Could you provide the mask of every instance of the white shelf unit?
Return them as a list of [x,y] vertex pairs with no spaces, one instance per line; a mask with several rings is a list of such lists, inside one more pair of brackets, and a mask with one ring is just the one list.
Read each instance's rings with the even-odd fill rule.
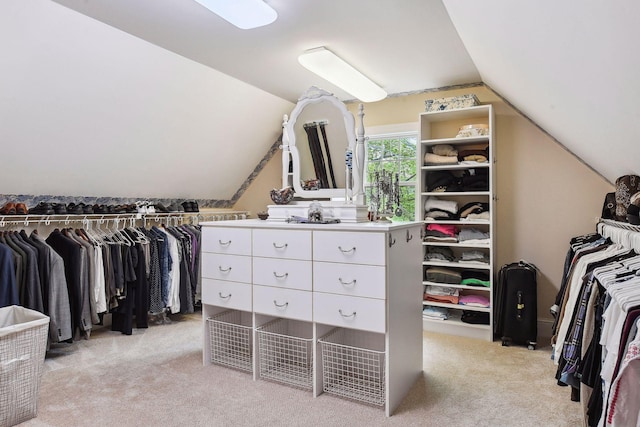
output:
[[[446,268],[460,273],[466,270],[474,270],[486,273],[490,281],[490,287],[430,282],[423,279],[423,287],[428,285],[456,288],[462,294],[486,295],[491,303],[489,308],[423,300],[423,306],[442,307],[448,309],[449,315],[446,320],[423,319],[423,330],[489,340],[493,340],[493,290],[494,286],[495,198],[495,131],[493,105],[481,105],[454,110],[446,110],[422,113],[419,117],[420,127],[420,142],[417,151],[417,161],[418,179],[416,189],[416,220],[423,220],[423,231],[431,224],[453,225],[458,230],[473,228],[489,234],[490,237],[486,243],[477,243],[430,241],[423,240],[422,247],[423,257],[422,268],[437,267]],[[489,219],[476,220],[456,219],[426,219],[424,206],[429,197],[434,197],[440,200],[455,201],[459,208],[468,203],[477,202],[486,203],[489,207]],[[429,191],[429,178],[435,173],[449,172],[458,176],[472,172],[486,173],[489,185],[481,191],[463,191],[459,188],[452,188],[457,191]],[[425,154],[432,152],[433,148],[439,145],[451,145],[459,152],[463,150],[488,148],[487,162],[474,164],[464,163],[441,165],[425,165]],[[425,260],[424,256],[430,247],[450,248],[457,258],[463,251],[474,250],[480,251],[487,255],[488,263],[484,264],[453,261]],[[456,138],[461,125],[484,124],[489,126],[488,135]],[[489,325],[463,322],[461,319],[463,311],[472,311],[489,313]]]
[[[251,372],[254,380],[267,379],[308,390],[316,397],[325,392],[382,407],[389,417],[422,374],[422,330],[420,298],[420,223],[387,223],[290,224],[283,221],[242,220],[202,223],[202,306],[204,330],[203,363],[209,365],[213,363],[236,367],[227,360],[250,354],[251,362],[242,365],[244,371]],[[248,319],[253,335],[249,346],[241,333],[236,344],[226,345],[227,354],[218,355],[216,343],[228,344],[226,331],[237,325],[225,325],[223,337],[210,328],[213,320],[228,312],[241,312],[235,318]],[[284,331],[268,331],[269,325],[282,320],[301,328]],[[347,341],[320,340],[335,335],[347,336]],[[376,360],[376,370],[368,365],[370,357]],[[349,346],[348,351],[336,350],[340,346]]]

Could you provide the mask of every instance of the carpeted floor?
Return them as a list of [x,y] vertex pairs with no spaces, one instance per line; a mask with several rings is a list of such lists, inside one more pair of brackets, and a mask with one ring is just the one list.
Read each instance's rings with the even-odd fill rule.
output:
[[135,330],[131,337],[104,328],[94,331],[89,340],[57,345],[48,353],[40,392],[38,417],[21,425],[28,426],[305,426],[375,426],[379,425],[424,426],[581,426],[580,403],[571,402],[568,389],[557,386],[554,378],[555,368],[550,358],[550,346],[531,351],[523,347],[504,347],[500,344],[437,334],[424,334],[424,372],[393,416],[386,418],[382,409],[324,394],[316,398],[309,392],[266,381],[253,381],[250,374],[218,366],[202,366],[202,322],[199,314],[174,317],[170,324],[152,326],[145,330]]

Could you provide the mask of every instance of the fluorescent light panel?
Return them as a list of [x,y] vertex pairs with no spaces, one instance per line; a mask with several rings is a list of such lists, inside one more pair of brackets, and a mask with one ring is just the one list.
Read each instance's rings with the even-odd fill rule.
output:
[[272,8],[261,0],[194,0],[240,29],[250,29],[270,24],[276,20],[277,16],[277,12]]
[[387,92],[377,85],[349,64],[324,47],[321,47],[309,50],[299,56],[298,60],[301,65],[328,81],[344,90],[356,98],[364,102],[374,102],[386,98]]

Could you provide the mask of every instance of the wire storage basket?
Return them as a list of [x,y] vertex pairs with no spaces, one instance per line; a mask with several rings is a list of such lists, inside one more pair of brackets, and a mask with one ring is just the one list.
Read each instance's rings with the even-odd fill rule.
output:
[[363,331],[341,328],[335,328],[318,340],[321,346],[321,352],[323,372],[323,391],[332,394],[373,405],[381,406],[385,404],[386,399],[385,388],[385,348],[384,335]]
[[13,305],[0,308],[0,427],[11,426],[24,422],[37,416],[39,394],[47,344],[50,317],[39,312],[19,306]]
[[258,335],[259,351],[259,361],[260,377],[307,390],[311,390],[313,385],[313,331],[311,323],[286,319],[274,319],[256,329]]
[[211,355],[211,362],[244,371],[252,372],[252,352],[253,354],[251,315],[237,310],[228,310],[208,318]]

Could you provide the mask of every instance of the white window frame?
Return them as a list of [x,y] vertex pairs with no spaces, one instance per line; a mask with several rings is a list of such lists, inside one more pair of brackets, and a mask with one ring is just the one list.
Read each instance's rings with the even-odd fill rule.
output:
[[[369,140],[388,139],[393,138],[414,137],[416,140],[416,151],[420,143],[419,138],[419,122],[412,122],[410,123],[406,123],[367,127],[365,129],[366,133],[365,148],[365,159],[366,159],[364,167],[364,188],[370,187],[367,174],[368,166],[368,146]],[[417,169],[414,181],[401,181],[399,186],[406,187],[413,187],[415,193],[417,182],[417,174],[421,172]]]

